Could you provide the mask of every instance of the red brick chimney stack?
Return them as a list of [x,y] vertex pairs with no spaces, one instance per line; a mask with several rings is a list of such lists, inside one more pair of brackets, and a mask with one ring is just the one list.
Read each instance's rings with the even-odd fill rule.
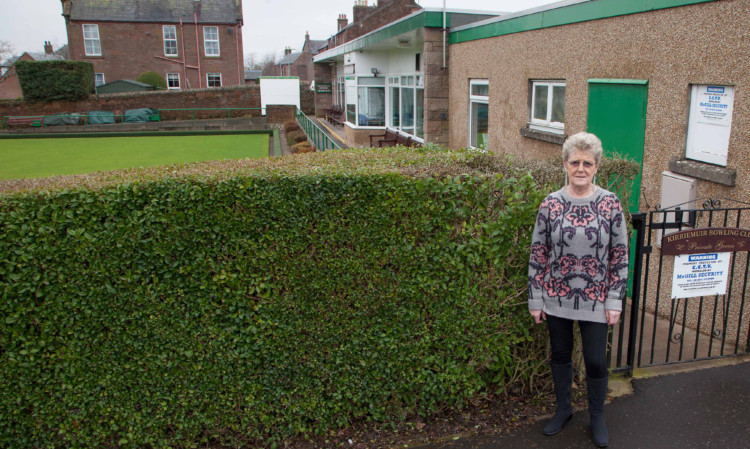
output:
[[50,41],[45,41],[44,44],[44,52],[49,55],[54,54],[54,51],[52,45]]
[[339,14],[339,16],[337,22],[337,31],[340,31],[348,26],[348,20],[346,14]]

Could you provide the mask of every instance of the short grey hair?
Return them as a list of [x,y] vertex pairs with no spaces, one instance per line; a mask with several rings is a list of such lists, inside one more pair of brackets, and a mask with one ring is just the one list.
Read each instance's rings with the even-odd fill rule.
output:
[[600,161],[603,151],[601,140],[595,135],[587,132],[580,132],[568,137],[565,141],[562,148],[562,153],[563,161],[567,162],[574,150],[578,150],[589,153],[595,160],[598,165]]

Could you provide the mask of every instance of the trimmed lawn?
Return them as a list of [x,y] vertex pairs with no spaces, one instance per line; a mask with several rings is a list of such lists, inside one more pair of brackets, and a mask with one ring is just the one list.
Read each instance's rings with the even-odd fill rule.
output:
[[237,134],[233,135],[151,136],[17,139],[0,139],[0,179],[33,178],[73,174],[85,174],[100,171],[213,160],[269,157],[269,136],[264,134]]

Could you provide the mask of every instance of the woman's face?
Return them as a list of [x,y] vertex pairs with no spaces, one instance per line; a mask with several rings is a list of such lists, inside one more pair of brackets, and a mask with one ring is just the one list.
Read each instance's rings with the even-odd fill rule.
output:
[[570,185],[581,189],[589,187],[593,182],[593,178],[598,169],[598,165],[594,157],[589,152],[576,149],[571,152],[569,159],[563,163],[568,175]]

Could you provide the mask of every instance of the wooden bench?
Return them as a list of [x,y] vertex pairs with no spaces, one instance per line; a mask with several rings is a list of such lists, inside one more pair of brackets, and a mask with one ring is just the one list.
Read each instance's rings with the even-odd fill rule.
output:
[[339,126],[343,126],[343,109],[338,106],[334,106],[325,110],[325,116],[327,121],[334,125]]
[[378,147],[391,146],[396,144],[398,139],[401,134],[397,130],[386,128],[384,134],[372,135],[369,136],[370,142],[370,147]]
[[44,116],[5,116],[5,121],[8,128],[12,126],[18,126],[39,127],[43,126],[44,122]]

